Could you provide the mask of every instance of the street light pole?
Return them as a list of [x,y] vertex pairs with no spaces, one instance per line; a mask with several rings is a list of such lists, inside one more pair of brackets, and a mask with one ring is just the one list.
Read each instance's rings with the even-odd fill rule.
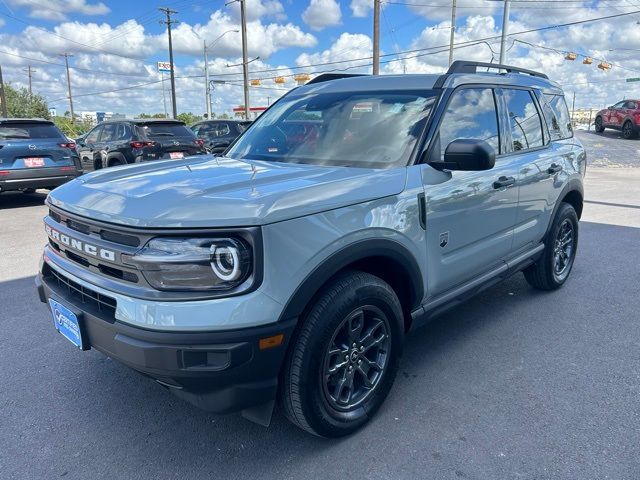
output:
[[[203,40],[204,65],[205,75],[205,99],[207,107],[207,115],[210,120],[212,113],[211,100],[211,90],[209,77],[208,62],[208,50],[214,46],[222,37],[228,33],[237,33],[240,31],[236,29],[233,29],[222,32],[217,38],[213,40],[209,46],[207,46],[206,40]],[[195,34],[199,37],[197,33]]]
[[248,67],[247,39],[246,24],[246,11],[245,0],[239,0],[240,2],[241,21],[242,43],[242,53],[243,59],[242,63],[243,69],[243,78],[244,100],[245,120],[250,120],[249,90]]
[[499,60],[499,64],[504,64],[505,58],[505,49],[506,37],[508,34],[509,10],[510,8],[510,0],[504,0],[504,5],[503,18],[501,39],[501,43]]

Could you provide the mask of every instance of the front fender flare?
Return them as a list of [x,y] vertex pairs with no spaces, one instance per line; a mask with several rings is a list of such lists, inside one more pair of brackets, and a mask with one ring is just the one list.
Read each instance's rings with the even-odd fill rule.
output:
[[407,248],[395,240],[377,238],[358,241],[350,244],[329,256],[310,273],[296,289],[285,305],[279,321],[283,321],[300,316],[305,308],[324,284],[341,270],[354,263],[370,257],[385,257],[398,263],[411,280],[410,285],[406,285],[411,291],[412,308],[418,307],[424,295],[424,288],[421,270],[415,258]]

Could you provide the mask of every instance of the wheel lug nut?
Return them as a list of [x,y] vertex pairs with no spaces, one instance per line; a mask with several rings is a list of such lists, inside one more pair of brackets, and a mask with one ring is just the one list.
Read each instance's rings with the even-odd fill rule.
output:
[[356,347],[356,343],[353,343],[352,347],[353,345],[354,349]]
[[361,346],[360,349],[360,351],[364,351],[364,346]]
[[361,360],[358,360],[357,364],[358,363],[359,366],[362,362]]

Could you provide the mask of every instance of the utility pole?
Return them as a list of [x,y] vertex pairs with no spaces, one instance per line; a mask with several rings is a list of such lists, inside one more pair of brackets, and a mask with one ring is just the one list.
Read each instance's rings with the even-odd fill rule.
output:
[[74,110],[73,106],[71,86],[70,73],[68,61],[68,56],[74,56],[66,52],[60,55],[65,58],[66,71],[68,90],[68,95],[70,106],[71,122],[74,123]]
[[4,118],[8,118],[8,115],[6,99],[4,84],[2,76],[2,70],[0,65],[0,98],[2,115]]
[[211,111],[210,90],[209,79],[208,60],[206,40],[203,40],[204,52],[204,62],[205,84],[205,98],[207,115],[207,119],[211,119]]
[[380,0],[374,0],[373,12],[374,16],[373,17],[373,66],[372,75],[379,75],[380,51]]
[[454,39],[455,34],[456,14],[456,0],[452,0],[452,10],[451,29],[450,36],[449,59],[449,65],[450,67],[453,61]]
[[171,15],[173,14],[177,14],[178,12],[167,7],[163,7],[158,9],[166,14],[166,20],[160,22],[167,25],[168,37],[169,55],[169,59],[171,68],[170,72],[172,100],[173,118],[177,118],[176,92],[175,89],[175,77],[173,56],[172,39],[172,30],[171,25],[179,22],[175,20],[172,20]]
[[242,63],[243,67],[244,100],[245,120],[250,120],[249,90],[248,67],[247,39],[246,24],[246,9],[245,0],[240,0],[241,24],[242,46],[242,51],[243,59]]
[[502,26],[501,43],[499,60],[499,64],[504,64],[505,60],[505,49],[506,37],[508,34],[509,10],[510,8],[510,0],[504,0],[503,21]]
[[23,71],[27,72],[28,76],[29,86],[29,94],[32,95],[32,72],[33,72],[37,71],[33,69],[31,65],[28,65],[27,69],[23,69]]

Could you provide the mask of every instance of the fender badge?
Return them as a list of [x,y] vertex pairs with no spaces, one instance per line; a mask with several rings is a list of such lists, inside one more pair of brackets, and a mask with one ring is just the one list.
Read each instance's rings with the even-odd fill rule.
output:
[[448,231],[440,234],[439,239],[439,244],[441,248],[443,248],[448,244],[449,238],[449,233]]

